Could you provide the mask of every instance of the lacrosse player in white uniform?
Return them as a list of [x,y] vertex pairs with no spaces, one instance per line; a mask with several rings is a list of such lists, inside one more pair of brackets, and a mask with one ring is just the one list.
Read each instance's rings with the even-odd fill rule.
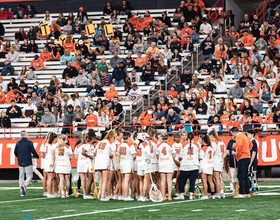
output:
[[175,152],[173,148],[168,144],[167,145],[168,136],[169,135],[165,134],[161,136],[161,142],[163,143],[159,143],[157,150],[158,166],[160,175],[161,183],[161,192],[163,196],[163,201],[166,201],[166,183],[167,185],[168,197],[168,201],[172,201],[172,196],[171,198],[172,190],[172,178],[174,170],[174,164]]
[[42,143],[40,147],[41,159],[41,168],[43,171],[43,182],[42,180],[43,188],[43,196],[47,196],[47,172],[45,172],[45,162],[46,152],[46,148],[45,146],[48,142],[50,134],[50,132],[49,132],[46,137],[44,141]]
[[126,201],[131,201],[135,200],[133,199],[129,196],[129,187],[131,182],[131,178],[133,171],[134,164],[134,160],[136,157],[136,151],[134,146],[133,143],[134,142],[131,136],[130,132],[125,131],[123,134],[123,143],[119,146],[117,151],[120,163],[120,171],[123,176],[122,186],[123,200]]
[[54,198],[58,196],[56,193],[57,191],[57,186],[56,175],[54,172],[54,167],[52,153],[53,149],[55,149],[57,145],[57,135],[54,133],[50,133],[48,141],[44,146],[44,149],[40,150],[45,154],[45,162],[44,160],[45,171],[47,174],[47,193],[48,191],[47,197],[50,198]]
[[[61,194],[61,198],[67,198],[69,197],[70,183],[71,163],[72,157],[73,159],[73,154],[72,150],[70,146],[66,145],[67,141],[67,136],[65,135],[61,135],[58,140],[58,145],[53,149],[52,153],[53,161],[55,169],[55,173],[59,175],[59,186]],[[64,184],[65,182],[66,188],[66,192],[65,194]]]
[[115,140],[116,134],[114,130],[110,130],[102,141],[99,142],[94,150],[94,154],[96,155],[95,159],[95,163],[94,169],[98,172],[99,180],[100,198],[101,196],[100,201],[109,201],[109,198],[105,196],[108,180],[109,171],[110,165],[110,158],[113,157],[116,166],[116,170],[118,170],[118,167],[116,154],[115,150],[112,150],[111,146]]
[[221,176],[222,170],[223,172],[223,167],[224,163],[223,154],[225,150],[225,145],[218,136],[217,131],[214,129],[209,132],[209,136],[211,143],[212,146],[214,150],[214,173],[213,175],[215,180],[216,188],[216,193],[215,197],[218,198],[225,198]]
[[200,167],[201,177],[203,185],[203,195],[202,199],[208,199],[208,183],[209,183],[211,194],[213,199],[215,198],[214,196],[214,192],[213,173],[214,163],[213,165],[214,150],[211,145],[211,143],[210,139],[208,135],[204,135],[199,137],[199,141],[201,145],[200,152],[199,151]]

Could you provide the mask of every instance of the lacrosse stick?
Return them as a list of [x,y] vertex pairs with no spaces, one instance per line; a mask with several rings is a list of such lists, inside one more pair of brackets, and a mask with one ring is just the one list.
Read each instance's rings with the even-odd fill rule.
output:
[[163,197],[161,193],[158,189],[156,185],[153,181],[151,174],[152,173],[149,173],[151,182],[151,187],[149,193],[149,198],[150,198],[152,202],[161,202],[163,201]]
[[77,194],[77,189],[76,185],[77,179],[75,174],[73,173],[72,174],[73,189],[73,194],[77,199],[79,196],[78,192]]
[[[234,191],[234,196],[238,194],[239,192],[239,186],[237,182],[236,183]],[[235,155],[233,158],[234,162],[234,166],[235,170],[237,169],[236,166],[236,160]]]
[[98,199],[98,191],[95,180],[95,174],[94,170],[93,161],[91,161],[92,172],[93,178],[94,191],[94,195],[95,199]]

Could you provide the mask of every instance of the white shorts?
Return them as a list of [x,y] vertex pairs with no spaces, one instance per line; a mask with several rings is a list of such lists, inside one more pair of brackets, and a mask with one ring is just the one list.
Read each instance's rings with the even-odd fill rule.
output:
[[104,159],[100,158],[95,158],[94,169],[97,170],[109,170],[110,166],[110,160],[107,160],[103,158]]
[[214,160],[214,171],[218,172],[222,172],[223,170],[223,161],[222,161],[218,159],[216,160]]
[[140,176],[144,176],[145,172],[146,171],[142,169],[138,169],[137,171],[137,175]]
[[144,173],[145,173],[145,174],[158,172],[158,164],[156,163],[152,163],[148,165],[147,168]]
[[173,173],[174,171],[174,165],[172,164],[173,165],[160,164],[159,162],[158,167],[158,171],[161,173]]
[[60,174],[70,174],[71,172],[71,166],[63,165],[56,165],[55,168],[55,173]]
[[[77,172],[80,173],[87,173],[89,169],[89,164],[87,160],[78,160],[77,163]],[[91,164],[90,165],[91,167]]]
[[235,168],[231,168],[230,166],[230,171],[232,182],[235,183],[237,182],[237,169]]
[[134,164],[134,168],[133,166],[134,171],[137,171],[137,161],[135,159],[133,163]]
[[54,167],[52,167],[50,166],[51,162],[46,160],[45,161],[45,165],[44,163],[45,169],[44,167],[45,171],[46,172],[54,172]]
[[214,170],[213,167],[207,167],[205,168],[201,168],[201,174],[203,174],[212,175]]

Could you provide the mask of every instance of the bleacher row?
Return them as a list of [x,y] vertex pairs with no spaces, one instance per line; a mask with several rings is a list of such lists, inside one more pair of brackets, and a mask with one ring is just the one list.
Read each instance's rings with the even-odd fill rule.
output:
[[[38,26],[43,20],[44,14],[37,14],[31,19],[0,20],[5,28],[5,32],[4,41],[10,40],[12,45],[14,44],[14,38],[15,34],[22,26],[27,32],[30,26]],[[66,66],[64,65],[60,65],[60,61],[50,61],[44,63],[46,68],[42,71],[35,71],[36,76],[36,80],[24,80],[29,86],[33,85],[35,81],[39,82],[40,87],[47,86],[49,85],[50,76],[55,75],[60,81],[62,78],[62,73]],[[30,119],[26,118],[22,118],[18,119],[12,119],[12,129],[0,129],[0,138],[10,138],[12,133],[12,138],[19,137],[20,127],[27,127]],[[12,64],[15,69],[15,76],[5,76],[4,81],[8,83],[11,77],[16,77],[23,66],[29,66],[35,54],[33,53],[19,53],[20,58],[18,62]],[[132,106],[132,102],[127,100],[126,93],[123,87],[116,87],[122,104],[125,112],[130,112],[130,117],[133,110]],[[156,92],[155,84],[160,85],[156,82],[151,82],[149,86],[145,86],[144,82],[139,82],[138,85],[145,97],[149,99],[149,94]],[[104,17],[106,22],[109,22],[109,16],[103,16],[103,12],[99,11],[100,12],[88,12],[88,18],[92,20],[94,25],[100,23],[100,18]],[[35,137],[41,137],[51,129],[54,128],[40,128],[40,132],[38,132],[38,128],[29,128],[28,131]],[[62,88],[62,91],[67,94],[70,94],[77,91],[81,97],[86,95],[86,88]],[[120,48],[122,53],[118,56],[122,58],[126,57],[127,52],[124,46],[124,41],[128,33],[123,33],[123,39],[120,43]],[[36,40],[36,44],[38,45],[38,55],[41,53],[47,40]],[[152,18],[161,17],[162,9],[155,9],[150,11]],[[119,15],[120,23],[117,25],[113,24],[113,26],[121,28],[124,23],[127,16],[123,15]],[[164,81],[166,76],[159,76],[156,71],[155,76],[156,81]],[[194,45],[194,51],[199,47],[199,44],[207,35],[200,35],[200,42]],[[163,9],[168,12],[168,16],[172,18],[175,9]],[[182,62],[171,62],[171,66],[182,67]],[[112,55],[109,55],[109,51],[105,51],[105,56],[108,63]],[[144,15],[145,10],[138,10],[133,12],[135,12],[139,15]],[[51,13],[52,20],[58,18],[58,13]],[[10,105],[4,104],[0,106],[0,110],[5,109]],[[74,40],[80,39],[80,35],[73,35]],[[183,58],[191,54],[186,53],[182,53],[180,54]],[[96,64],[98,63],[102,56],[97,56]],[[174,27],[169,27],[170,31],[174,30]],[[92,43],[94,39],[90,38],[88,40]],[[127,73],[130,73],[132,69],[127,69]],[[62,124],[58,122],[57,126],[62,126]],[[97,101],[97,96],[92,99]],[[0,59],[1,63],[6,59]],[[201,117],[201,123],[205,122]],[[59,128],[55,131],[59,132],[61,128]],[[203,76],[199,78],[203,81]],[[68,14],[64,13],[66,18]],[[18,105],[22,107],[23,103]],[[216,26],[213,30],[217,30]],[[113,69],[109,69],[110,73]],[[109,89],[105,87],[104,90]],[[206,11],[211,9],[207,8]],[[172,23],[174,26],[176,23]],[[24,42],[20,42],[21,45]],[[136,58],[136,55],[132,56]],[[99,128],[95,130],[101,130]]]

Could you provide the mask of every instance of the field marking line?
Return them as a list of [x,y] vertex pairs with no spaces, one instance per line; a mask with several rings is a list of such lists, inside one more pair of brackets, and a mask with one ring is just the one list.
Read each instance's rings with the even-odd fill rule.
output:
[[193,210],[190,211],[194,212],[199,212],[204,210],[202,209],[197,209]]
[[21,212],[31,212],[35,211],[35,209],[32,209],[28,210],[21,210]]
[[[0,190],[15,190],[19,189],[19,187],[0,187]],[[28,187],[27,189],[29,190],[34,189],[43,189],[43,187]]]
[[0,204],[10,203],[17,202],[34,201],[39,200],[49,199],[45,197],[44,198],[40,198],[26,199],[16,200],[4,201],[0,201]]
[[148,212],[156,212],[161,210],[159,209],[150,209],[152,210],[148,210]]
[[240,210],[235,210],[235,212],[244,212],[248,210],[246,209],[238,209]]
[[[74,217],[82,216],[87,215],[92,215],[102,213],[117,212],[125,210],[138,209],[150,207],[158,207],[162,206],[178,204],[185,203],[201,201],[204,201],[200,199],[196,200],[187,200],[179,201],[168,203],[161,203],[146,205],[139,206],[135,206],[123,208],[107,210],[103,210],[95,211],[90,212],[80,213],[69,215],[58,216],[46,218],[36,219],[39,220],[47,220],[58,219]],[[263,192],[267,192],[280,191],[280,189],[275,189],[277,190],[268,190]],[[226,196],[226,197],[230,197],[231,196]],[[232,196],[233,194],[230,195]]]
[[62,212],[73,212],[77,210],[75,210],[65,210]]

